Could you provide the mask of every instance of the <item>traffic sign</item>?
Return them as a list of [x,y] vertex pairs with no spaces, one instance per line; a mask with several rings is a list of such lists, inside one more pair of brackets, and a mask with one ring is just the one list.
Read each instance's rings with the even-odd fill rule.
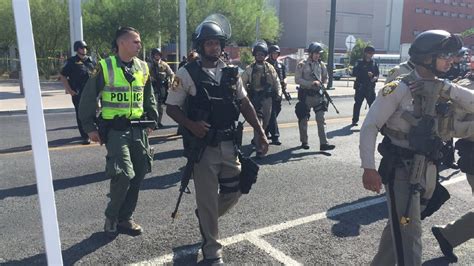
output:
[[354,47],[356,42],[356,38],[352,35],[348,35],[345,40],[345,44],[348,50],[351,51]]

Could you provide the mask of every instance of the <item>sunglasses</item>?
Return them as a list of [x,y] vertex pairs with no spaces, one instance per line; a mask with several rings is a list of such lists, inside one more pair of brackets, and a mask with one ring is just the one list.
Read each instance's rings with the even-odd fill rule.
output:
[[457,54],[453,53],[442,53],[444,54],[439,54],[438,53],[437,58],[447,60],[451,59]]

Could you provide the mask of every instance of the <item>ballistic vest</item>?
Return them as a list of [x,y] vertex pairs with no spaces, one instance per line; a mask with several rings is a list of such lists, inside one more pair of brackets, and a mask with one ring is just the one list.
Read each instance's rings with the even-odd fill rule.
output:
[[208,122],[212,128],[221,130],[233,128],[240,114],[239,101],[237,100],[236,89],[235,85],[223,80],[224,75],[222,75],[219,84],[216,81],[203,71],[197,60],[184,65],[196,87],[196,96],[188,96],[186,104],[186,111],[188,118],[194,121],[204,120]]
[[133,74],[133,81],[129,82],[125,76],[124,70],[121,65],[116,56],[112,56],[100,61],[105,85],[102,92],[102,118],[109,120],[114,118],[116,116],[124,116],[129,119],[139,119],[143,114],[143,103],[144,87],[149,75],[148,67],[146,63],[136,58],[134,58],[129,80]]

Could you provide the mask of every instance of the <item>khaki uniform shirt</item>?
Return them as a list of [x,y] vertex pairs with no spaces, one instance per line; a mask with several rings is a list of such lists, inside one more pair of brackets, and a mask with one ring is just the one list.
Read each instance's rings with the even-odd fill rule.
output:
[[[374,156],[377,134],[384,125],[391,129],[405,133],[408,133],[410,129],[410,124],[404,119],[401,116],[404,111],[413,111],[413,98],[408,87],[404,82],[400,82],[396,88],[390,90],[385,88],[378,94],[376,99],[372,105],[365,119],[360,132],[360,143],[359,148],[362,168],[375,169],[375,160]],[[449,90],[449,98],[470,113],[474,113],[474,92],[458,85],[445,81],[445,86],[442,90]],[[391,138],[393,144],[402,147],[408,148],[408,141],[394,138]],[[416,78],[421,79],[419,75],[415,72]]]
[[[474,141],[474,114],[469,112],[464,108],[458,104],[453,104],[454,110],[453,133],[453,137],[460,138],[464,138],[470,141]],[[462,79],[455,84],[466,88],[474,92],[474,81],[469,79]]]
[[326,65],[322,62],[317,61],[313,61],[309,59],[301,61],[297,66],[295,73],[295,83],[300,85],[301,88],[306,89],[315,89],[312,84],[316,80],[311,73],[314,73],[319,81],[323,84],[327,81],[328,75]]
[[[150,77],[152,81],[156,81],[159,78],[163,79],[168,77],[171,82],[172,82],[174,75],[174,73],[170,67],[167,63],[160,59],[159,62],[153,61],[150,65],[149,67],[150,71]],[[162,75],[161,77],[157,77],[156,78],[155,74]],[[154,69],[157,68],[156,70]]]
[[408,61],[406,61],[402,63],[395,67],[390,70],[389,71],[385,81],[385,85],[386,84],[394,80],[401,75],[407,74],[414,70],[414,64]]
[[[166,102],[167,105],[174,105],[178,106],[183,107],[186,99],[188,95],[195,96],[197,91],[194,83],[186,68],[182,66],[177,72],[170,90],[169,89],[168,96]],[[217,67],[213,69],[209,69],[203,68],[203,71],[213,78],[215,81],[219,83],[222,75],[222,68],[227,66],[223,61],[219,60]],[[243,87],[241,79],[239,78],[236,85],[237,94],[237,98],[240,99],[246,98],[247,94]]]
[[260,91],[264,89],[263,84],[261,84],[261,80],[262,76],[266,75],[266,82],[269,83],[278,96],[281,96],[282,94],[281,84],[277,73],[274,67],[268,62],[264,61],[262,67],[260,68],[257,66],[254,67],[255,63],[249,65],[242,74],[242,82],[244,87],[248,92],[249,88],[249,83],[254,91]]

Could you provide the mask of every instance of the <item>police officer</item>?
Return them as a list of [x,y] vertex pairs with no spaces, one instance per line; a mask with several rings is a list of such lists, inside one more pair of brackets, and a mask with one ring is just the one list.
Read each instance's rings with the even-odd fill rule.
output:
[[[281,97],[274,97],[272,104],[272,110],[270,120],[268,125],[266,129],[266,133],[271,139],[271,143],[275,145],[281,145],[279,138],[280,135],[278,126],[277,119],[282,107],[281,105],[282,101]],[[282,63],[277,60],[280,55],[280,49],[278,45],[271,45],[268,50],[269,51],[269,55],[266,61],[272,65],[275,69],[278,75],[282,89],[282,93],[286,93],[286,71],[285,67]]]
[[[461,79],[467,72],[463,70],[461,65],[461,61],[467,52],[468,50],[465,46],[457,52],[453,58],[453,62],[451,67],[448,72],[444,73],[439,77],[448,79],[452,81]],[[454,169],[458,169],[458,167],[455,163],[454,146],[454,140],[451,138],[445,142],[443,149],[443,157],[440,162],[446,167]]]
[[163,128],[162,120],[163,116],[163,107],[167,97],[168,93],[169,85],[173,81],[174,73],[168,64],[162,60],[162,54],[161,49],[157,48],[153,48],[151,51],[152,62],[150,66],[150,76],[156,99],[157,103],[158,117],[158,128]]
[[195,163],[193,170],[193,176],[196,193],[197,213],[201,233],[203,238],[202,251],[204,258],[203,264],[223,265],[222,245],[218,241],[218,218],[224,214],[236,204],[241,194],[239,187],[239,178],[241,167],[235,148],[233,138],[235,122],[240,112],[257,133],[259,149],[262,153],[266,153],[268,149],[268,143],[264,131],[258,121],[254,108],[247,97],[241,80],[236,74],[230,79],[224,72],[228,70],[227,65],[219,58],[229,36],[219,24],[209,20],[205,20],[197,27],[193,41],[194,46],[199,54],[199,59],[186,65],[177,71],[174,81],[166,102],[167,106],[167,114],[179,124],[185,127],[190,134],[198,139],[206,138],[206,142],[211,137],[201,156],[199,162]]
[[[456,108],[455,113],[456,117],[452,121],[452,127],[453,135],[448,137],[452,137],[463,138],[456,143],[456,147],[459,151],[460,158],[458,161],[459,166],[461,166],[461,171],[465,173],[474,196],[474,135],[471,129],[474,123],[474,114],[466,114],[462,108],[452,105]],[[458,259],[452,250],[456,247],[466,242],[474,237],[474,211],[471,210],[456,220],[444,226],[436,226],[432,227],[432,232],[437,240],[443,254],[452,262],[456,262]],[[474,74],[456,83],[461,86],[462,86],[474,91]]]
[[[142,227],[131,218],[136,206],[140,185],[146,174],[151,171],[152,156],[148,140],[148,135],[156,125],[156,123],[143,124],[137,121],[144,117],[149,120],[156,121],[157,117],[156,105],[150,80],[148,65],[136,57],[141,49],[141,41],[139,32],[131,27],[122,27],[117,30],[115,40],[117,49],[117,54],[101,60],[94,76],[90,78],[84,89],[80,104],[79,114],[85,130],[92,141],[105,143],[107,150],[105,176],[110,179],[110,200],[105,211],[106,218],[104,228],[106,234],[110,237],[116,236],[119,229],[133,235],[142,234]],[[102,109],[99,126],[95,123],[96,111],[96,99],[99,95],[101,99]]]
[[[445,114],[436,112],[436,105],[442,99],[448,99],[460,105],[470,113],[474,113],[474,107],[471,103],[474,99],[474,93],[462,87],[437,79],[436,76],[448,70],[452,61],[451,53],[457,51],[463,45],[460,38],[443,30],[430,30],[422,33],[416,37],[409,50],[410,60],[416,65],[415,70],[398,82],[385,86],[378,95],[367,115],[360,132],[360,155],[364,171],[362,180],[364,188],[379,193],[383,182],[385,186],[389,213],[389,220],[382,234],[378,251],[372,262],[373,265],[421,265],[422,252],[421,237],[421,212],[433,194],[437,176],[437,172],[434,162],[439,156],[441,140],[434,121]],[[383,156],[378,172],[375,168],[374,154],[377,134],[381,128],[385,137],[378,149]]]
[[439,77],[448,79],[452,81],[454,80],[458,80],[465,76],[467,74],[468,70],[464,69],[462,65],[461,64],[462,59],[465,57],[468,52],[468,48],[464,47],[462,47],[455,55],[453,58],[453,62],[451,67],[449,71]]
[[[242,74],[242,82],[257,113],[261,124],[264,129],[268,127],[272,111],[273,99],[281,102],[281,86],[280,81],[274,67],[269,63],[264,60],[268,54],[268,48],[266,43],[262,41],[258,41],[253,45],[252,53],[255,59],[255,62],[249,65]],[[258,132],[254,130],[254,140],[258,146],[260,146],[258,142]],[[257,149],[256,157],[260,158],[264,156],[261,150]]]
[[379,73],[378,65],[372,59],[375,52],[374,47],[370,45],[364,48],[364,55],[363,59],[358,60],[353,70],[352,76],[356,77],[354,84],[355,93],[354,98],[355,101],[353,109],[352,125],[357,126],[359,121],[360,109],[365,98],[370,108],[370,106],[376,98],[375,89],[376,83],[378,79]]
[[295,107],[295,111],[298,119],[301,145],[302,149],[309,149],[307,129],[310,116],[310,108],[313,108],[315,113],[321,150],[331,150],[335,148],[335,145],[330,145],[327,140],[325,129],[325,121],[324,114],[327,110],[327,102],[322,92],[323,88],[323,84],[327,81],[328,74],[326,66],[321,60],[321,53],[324,52],[321,44],[313,41],[308,48],[308,59],[302,61],[297,65],[295,73],[295,82],[301,86],[298,89],[298,99],[299,101]]
[[60,73],[60,79],[64,86],[67,93],[71,95],[76,114],[76,119],[79,131],[84,145],[90,144],[90,140],[87,134],[84,130],[79,117],[79,113],[78,109],[81,96],[84,87],[94,69],[96,64],[91,57],[87,56],[87,46],[86,42],[81,40],[82,41],[76,41],[73,46],[76,55],[67,60]]
[[409,60],[408,60],[404,62],[395,67],[388,71],[388,74],[385,81],[385,84],[389,84],[388,83],[393,81],[398,77],[408,74],[414,70],[415,66],[415,64]]

